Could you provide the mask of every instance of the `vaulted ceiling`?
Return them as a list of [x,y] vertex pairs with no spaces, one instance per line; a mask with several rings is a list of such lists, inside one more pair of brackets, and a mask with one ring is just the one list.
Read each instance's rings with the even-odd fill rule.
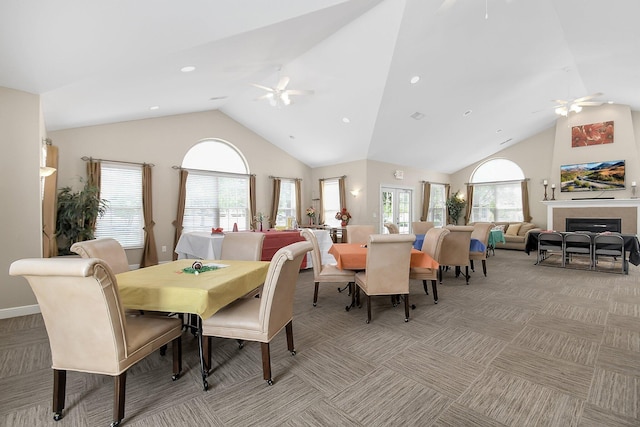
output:
[[[195,0],[184,2],[148,0],[72,1],[3,0],[0,4],[0,86],[40,94],[46,128],[52,130],[218,109],[311,167],[368,159],[451,173],[555,124],[554,99],[569,100],[600,92],[599,101],[624,104],[640,112],[640,2],[636,0],[267,0]],[[256,100],[267,92],[251,83],[274,88],[282,77],[290,77],[288,88],[312,90],[312,95],[292,96],[293,104],[274,108],[266,99]],[[191,73],[180,72],[183,66],[196,67]],[[413,76],[421,77],[416,84],[409,82]]]

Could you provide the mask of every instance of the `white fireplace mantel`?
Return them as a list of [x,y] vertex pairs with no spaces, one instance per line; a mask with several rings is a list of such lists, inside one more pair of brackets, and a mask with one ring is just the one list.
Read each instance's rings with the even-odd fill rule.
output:
[[636,208],[637,224],[640,224],[640,199],[636,198],[628,199],[617,198],[619,199],[589,199],[567,200],[552,200],[542,201],[540,202],[547,206],[547,229],[555,229],[553,223],[554,214],[554,209],[563,208],[575,208],[579,209],[583,208],[587,209],[597,207],[614,208],[631,207]]

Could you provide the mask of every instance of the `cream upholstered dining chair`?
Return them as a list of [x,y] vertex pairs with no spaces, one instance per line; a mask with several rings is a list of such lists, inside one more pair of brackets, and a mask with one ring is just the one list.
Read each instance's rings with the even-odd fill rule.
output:
[[388,231],[389,234],[399,234],[399,229],[397,225],[393,223],[384,223],[384,225]]
[[356,273],[355,278],[355,283],[358,289],[363,291],[367,298],[367,323],[371,322],[371,296],[378,295],[388,295],[394,299],[396,295],[404,295],[405,309],[405,323],[409,318],[409,275],[412,246],[416,236],[412,234],[373,234],[369,236],[365,271]]
[[347,225],[346,228],[347,234],[347,238],[346,242],[348,243],[367,244],[369,235],[376,233],[374,227],[369,225]]
[[311,229],[302,229],[301,234],[305,239],[311,243],[313,247],[311,252],[315,286],[314,291],[313,306],[317,305],[319,286],[320,283],[353,283],[355,279],[355,271],[349,270],[341,270],[336,265],[330,264],[322,264],[322,259],[317,238]]
[[112,271],[105,261],[94,258],[40,258],[18,260],[11,264],[9,274],[24,276],[28,281],[38,301],[49,339],[54,374],[53,389],[53,403],[54,421],[62,418],[65,404],[66,372],[73,371],[114,376],[114,388],[113,425],[118,425],[124,417],[126,374],[129,368],[162,346],[172,342],[173,358],[173,380],[177,379],[181,371],[181,344],[182,322],[176,318],[147,316],[126,316],[119,296],[117,283]]
[[465,266],[465,276],[466,284],[469,284],[469,269],[470,259],[469,255],[471,234],[473,231],[473,226],[451,225],[446,227],[450,232],[444,238],[438,261],[440,265],[440,283],[442,283],[442,274],[445,267],[455,267],[456,272],[456,276],[459,275],[461,267]]
[[417,235],[418,234],[426,234],[428,230],[435,227],[435,223],[434,222],[422,221],[418,221],[416,222],[412,222],[412,232]]
[[101,238],[74,243],[69,249],[83,258],[96,258],[104,260],[112,270],[115,275],[130,270],[125,250],[116,239],[110,238]]
[[486,264],[488,243],[490,233],[495,224],[488,222],[476,222],[473,226],[473,230],[471,234],[471,238],[479,240],[483,244],[485,248],[483,251],[470,251],[469,255],[470,259],[470,263],[472,271],[475,271],[474,266],[474,261],[477,260],[482,262],[482,266],[484,275],[486,278],[487,274]]
[[[431,228],[426,233],[421,250],[429,255],[435,260],[439,259],[443,241],[445,237],[450,231],[446,228]],[[431,280],[434,303],[438,304],[437,281],[439,279],[440,269],[435,267],[435,269],[420,267],[410,267],[409,279],[422,280],[425,293],[428,295],[428,291],[427,280]]]
[[[222,243],[220,260],[227,260],[261,261],[262,256],[262,252],[265,235],[264,233],[250,232],[230,232],[225,234]],[[245,295],[243,298],[256,297],[261,291],[261,286]]]
[[[209,318],[202,321],[203,336],[209,341],[207,347],[211,348],[211,336],[236,339],[242,341],[256,341],[261,343],[263,371],[263,376],[269,385],[273,385],[270,360],[270,349],[269,344],[276,334],[285,328],[287,339],[288,350],[295,356],[292,327],[294,295],[301,263],[307,252],[313,250],[313,245],[308,241],[294,243],[279,249],[273,257],[270,264],[260,298],[243,298],[235,301],[217,312]],[[212,365],[208,360],[208,366]]]

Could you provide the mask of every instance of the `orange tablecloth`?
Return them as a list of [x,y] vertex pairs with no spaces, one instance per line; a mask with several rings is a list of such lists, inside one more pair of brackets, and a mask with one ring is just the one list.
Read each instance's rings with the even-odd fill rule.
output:
[[[331,246],[329,253],[334,256],[337,262],[337,267],[341,269],[362,270],[366,269],[366,263],[367,249],[360,244],[336,243]],[[410,266],[415,267],[437,269],[440,265],[429,255],[421,251],[412,248]]]

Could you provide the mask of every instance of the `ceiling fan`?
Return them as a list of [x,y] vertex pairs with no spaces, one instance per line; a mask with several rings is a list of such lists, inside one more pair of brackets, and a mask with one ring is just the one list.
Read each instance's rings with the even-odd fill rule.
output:
[[292,103],[291,96],[296,95],[310,95],[315,92],[311,90],[287,89],[290,79],[288,76],[282,76],[275,88],[269,87],[253,83],[252,85],[256,87],[267,91],[267,93],[256,99],[258,100],[267,99],[272,106],[276,107],[287,106]]
[[601,101],[593,101],[592,99],[599,97],[603,95],[602,93],[594,93],[594,94],[585,96],[568,101],[566,100],[552,100],[557,104],[554,108],[557,115],[564,116],[568,116],[568,114],[572,112],[579,113],[583,107],[588,106],[599,106],[604,103]]

